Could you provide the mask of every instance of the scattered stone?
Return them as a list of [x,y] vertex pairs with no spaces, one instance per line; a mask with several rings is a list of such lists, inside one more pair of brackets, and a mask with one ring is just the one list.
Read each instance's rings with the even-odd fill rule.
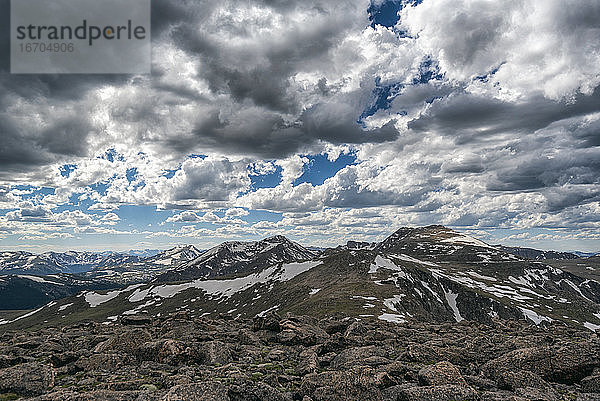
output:
[[403,388],[397,393],[397,401],[474,401],[479,399],[477,392],[468,386],[462,386],[447,384],[447,385],[416,387]]
[[27,363],[18,365],[0,370],[0,393],[14,393],[25,396],[40,395],[54,385],[54,373],[51,367],[35,362],[33,363]]
[[[283,320],[273,313],[251,320],[169,317],[153,320],[145,326],[116,323],[105,325],[89,323],[57,329],[51,328],[15,334],[6,333],[0,346],[0,400],[18,397],[52,401],[108,400],[139,401],[185,400],[272,401],[334,401],[338,400],[391,401],[405,400],[420,401],[480,400],[485,401],[574,401],[600,401],[597,335],[593,333],[555,325],[552,331],[515,322],[492,326],[481,324],[426,324],[397,325],[375,320],[340,320],[343,324],[330,318],[319,321],[313,318],[287,315]],[[13,344],[40,344],[18,347]]]
[[228,396],[226,387],[220,383],[212,382],[207,382],[205,383],[197,383],[174,386],[165,396],[161,401],[231,401],[230,397]]

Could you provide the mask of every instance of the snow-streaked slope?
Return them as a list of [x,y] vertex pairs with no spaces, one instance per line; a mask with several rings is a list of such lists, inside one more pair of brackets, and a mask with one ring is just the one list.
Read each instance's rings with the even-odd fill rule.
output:
[[185,281],[200,278],[208,278],[247,273],[260,270],[267,266],[282,263],[299,262],[315,258],[315,253],[294,242],[282,236],[274,236],[260,241],[244,242],[237,241],[225,242],[208,250],[192,260],[170,269],[155,280],[157,282]]
[[202,255],[203,251],[199,250],[192,245],[182,245],[158,253],[155,255],[132,262],[113,266],[103,267],[96,268],[86,274],[86,277],[108,279],[123,284],[139,283],[149,281],[171,269],[179,266]]

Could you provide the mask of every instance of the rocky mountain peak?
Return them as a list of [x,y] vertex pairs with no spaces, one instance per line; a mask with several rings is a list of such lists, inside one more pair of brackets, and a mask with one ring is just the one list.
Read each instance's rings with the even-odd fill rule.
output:
[[159,282],[176,281],[200,278],[205,278],[251,272],[280,263],[286,263],[303,261],[315,258],[315,253],[281,235],[277,235],[257,241],[244,242],[240,241],[233,241],[225,242],[208,250],[192,260],[168,271],[155,280]]
[[266,242],[275,243],[287,243],[291,244],[293,242],[286,237],[282,235],[276,235],[263,239],[262,241]]

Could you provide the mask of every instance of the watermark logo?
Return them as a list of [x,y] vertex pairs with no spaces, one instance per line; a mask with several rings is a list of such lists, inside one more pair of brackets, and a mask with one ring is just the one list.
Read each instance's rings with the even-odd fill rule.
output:
[[150,10],[150,0],[11,0],[11,73],[100,73],[104,74],[151,73]]

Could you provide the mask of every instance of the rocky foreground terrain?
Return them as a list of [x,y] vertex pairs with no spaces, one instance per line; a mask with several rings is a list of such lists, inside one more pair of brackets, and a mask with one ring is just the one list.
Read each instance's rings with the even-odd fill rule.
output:
[[523,320],[504,321],[495,320],[488,324],[471,321],[439,324],[414,322],[397,324],[374,319],[338,318],[331,317],[320,320],[310,317],[289,315],[282,318],[271,311],[251,319],[233,319],[229,316],[213,319],[191,317],[189,313],[182,312],[167,317],[131,316],[113,324],[87,323],[59,328],[45,328],[35,331],[6,331],[0,338],[0,400],[23,398],[46,400],[245,400],[263,401],[290,400],[412,400],[416,401],[477,400],[600,400],[600,340],[595,332],[554,322],[534,327]]

